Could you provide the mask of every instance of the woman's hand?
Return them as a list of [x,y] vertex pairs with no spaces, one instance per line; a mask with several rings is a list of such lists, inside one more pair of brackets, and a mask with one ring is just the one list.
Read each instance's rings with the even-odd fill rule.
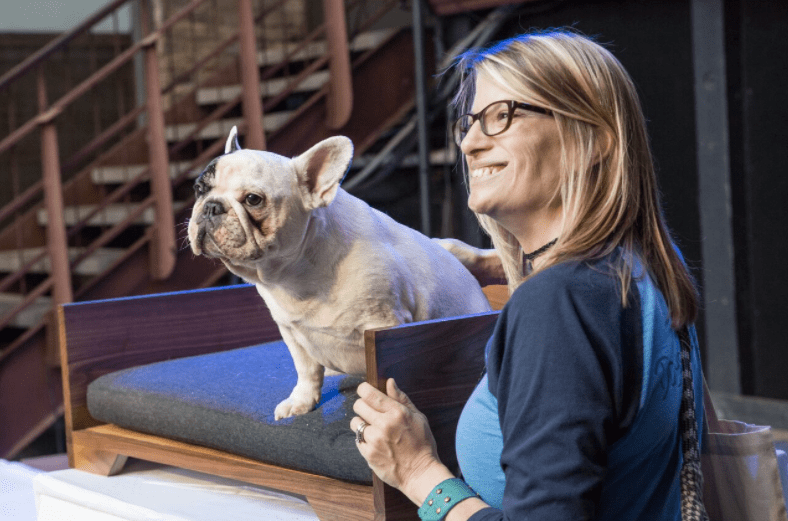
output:
[[355,433],[363,421],[368,424],[363,431],[363,442],[358,443],[359,450],[377,476],[386,483],[399,489],[419,506],[434,485],[452,475],[439,461],[435,441],[426,418],[397,386],[392,378],[387,383],[387,396],[366,382],[361,384],[358,389],[359,398],[352,407],[358,416],[351,419],[350,426]]
[[485,250],[474,247],[456,239],[446,238],[444,239],[432,239],[458,259],[471,273],[477,280],[482,287],[490,285],[506,285],[507,281],[502,262],[495,249],[487,249]]

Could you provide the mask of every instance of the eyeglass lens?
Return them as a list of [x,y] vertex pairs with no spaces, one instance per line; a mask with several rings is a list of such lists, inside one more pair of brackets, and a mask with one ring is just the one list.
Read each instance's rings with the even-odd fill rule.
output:
[[460,116],[455,123],[453,131],[455,142],[459,145],[472,126],[476,119],[480,120],[481,129],[484,134],[488,136],[493,136],[504,132],[510,125],[512,112],[514,108],[514,104],[506,101],[500,101],[485,107],[482,111],[475,115],[467,114]]

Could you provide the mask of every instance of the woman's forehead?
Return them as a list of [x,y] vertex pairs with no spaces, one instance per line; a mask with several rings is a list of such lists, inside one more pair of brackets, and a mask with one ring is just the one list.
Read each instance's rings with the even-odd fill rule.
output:
[[515,100],[520,100],[521,96],[512,88],[492,78],[485,74],[478,74],[475,83],[474,95],[471,112],[476,113],[495,101],[514,99]]

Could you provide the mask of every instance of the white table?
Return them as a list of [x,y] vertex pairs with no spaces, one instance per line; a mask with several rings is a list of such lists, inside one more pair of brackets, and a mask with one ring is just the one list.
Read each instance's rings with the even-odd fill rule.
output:
[[291,495],[236,481],[171,467],[130,459],[120,475],[109,477],[103,477],[72,469],[39,474],[34,477],[33,482],[38,521],[213,521],[230,518],[235,521],[253,520],[290,521],[318,521],[315,513],[303,497]]
[[0,521],[36,521],[35,498],[33,484],[35,478],[42,472],[20,463],[0,460]]

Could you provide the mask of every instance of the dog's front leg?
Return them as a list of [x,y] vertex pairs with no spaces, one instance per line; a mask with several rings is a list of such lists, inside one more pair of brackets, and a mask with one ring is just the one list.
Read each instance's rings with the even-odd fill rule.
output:
[[325,368],[311,357],[299,342],[295,339],[293,334],[285,328],[280,328],[280,331],[294,362],[297,374],[297,382],[289,397],[278,404],[275,410],[275,420],[279,420],[284,418],[304,414],[313,410],[320,400]]

